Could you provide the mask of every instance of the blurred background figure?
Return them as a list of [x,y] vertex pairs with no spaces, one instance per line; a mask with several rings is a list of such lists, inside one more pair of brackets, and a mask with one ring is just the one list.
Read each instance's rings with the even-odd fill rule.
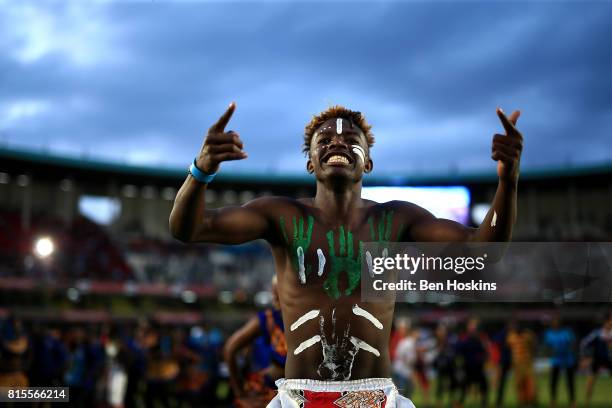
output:
[[479,330],[479,320],[473,316],[467,321],[465,330],[459,338],[457,345],[457,352],[460,362],[460,392],[459,401],[462,407],[472,386],[476,386],[478,390],[481,406],[486,408],[488,396],[488,381],[486,376],[485,367],[488,357],[487,335]]
[[397,344],[394,353],[394,357],[392,361],[393,380],[400,393],[410,399],[414,390],[414,381],[413,379],[415,375],[414,368],[417,358],[417,341],[418,331],[413,328],[410,318],[398,318],[396,321],[395,336],[390,337],[392,342],[396,338]]
[[61,337],[61,328],[54,326],[47,327],[41,324],[37,324],[33,330],[32,339],[32,360],[28,372],[30,381],[30,385],[35,387],[50,386],[59,387],[63,382],[63,375],[64,369],[67,365],[68,351]]
[[436,329],[435,334],[436,345],[435,348],[436,353],[432,364],[436,374],[436,404],[438,408],[450,405],[457,400],[457,393],[459,386],[457,377],[456,358],[456,337],[450,333],[447,325],[443,324],[439,324]]
[[492,336],[492,345],[495,349],[497,358],[496,365],[497,370],[496,375],[496,391],[495,406],[499,408],[503,406],[504,402],[505,389],[511,368],[512,360],[511,350],[508,344],[507,339],[508,332],[512,326],[512,322],[508,322],[503,329],[499,331]]
[[95,385],[97,376],[103,368],[100,351],[91,341],[90,336],[81,325],[71,328],[67,333],[67,362],[66,369],[64,373],[64,384],[70,388],[70,402],[79,407],[94,406],[96,398],[95,391]]
[[608,312],[605,320],[602,326],[594,330],[580,342],[581,355],[587,355],[591,357],[591,360],[585,393],[585,406],[590,407],[595,383],[598,376],[602,371],[607,370],[608,374],[612,373],[612,312]]
[[537,405],[536,396],[537,398],[534,365],[536,344],[536,339],[533,333],[525,327],[521,327],[515,320],[510,325],[507,337],[507,343],[511,351],[512,369],[515,381],[515,385],[517,398],[522,407],[532,407]]
[[422,397],[422,404],[427,407],[430,407],[431,397],[430,393],[431,389],[431,379],[430,377],[433,369],[432,365],[435,359],[437,353],[435,332],[421,326],[416,332],[417,333],[416,346],[416,360],[414,364],[414,373],[413,377]]
[[9,316],[5,321],[0,323],[0,387],[19,388],[29,387],[30,383],[25,373],[31,356],[31,349],[28,338],[19,319],[13,316]]
[[[276,395],[275,381],[284,377],[284,369],[286,360],[287,350],[284,334],[284,326],[279,305],[276,275],[271,283],[272,306],[259,312],[232,335],[228,339],[224,348],[224,359],[228,367],[230,383],[237,407],[265,407]],[[242,362],[238,362],[238,354],[250,345],[252,352],[251,358],[243,358]]]
[[[203,398],[203,390],[212,376],[207,373],[203,367],[204,353],[207,346],[207,341],[206,334],[201,326],[193,326],[187,334],[183,328],[176,328],[174,332],[174,339],[175,354],[179,364],[179,375],[177,381],[177,391],[178,405],[182,407],[197,407],[199,403]],[[211,401],[216,400],[213,397]]]
[[152,325],[147,328],[144,337],[143,344],[147,358],[146,381],[145,404],[147,408],[154,408],[161,405],[161,407],[167,408],[171,407],[171,398],[174,396],[176,383],[179,373],[179,365],[174,354],[172,339],[168,332],[168,328],[163,328],[157,325]]
[[576,340],[574,332],[570,328],[561,326],[561,317],[557,316],[552,319],[550,328],[545,331],[543,339],[543,344],[549,351],[551,355],[550,360],[551,369],[550,390],[550,404],[551,408],[557,407],[557,392],[558,384],[561,374],[565,372],[567,389],[571,408],[576,408],[575,389],[575,373],[577,366],[576,350],[577,346]]
[[105,390],[106,397],[105,400],[107,406],[111,408],[124,408],[128,383],[129,352],[118,331],[118,328],[112,328],[107,339],[105,340],[104,348],[106,361],[105,366],[105,373],[102,382],[101,388]]

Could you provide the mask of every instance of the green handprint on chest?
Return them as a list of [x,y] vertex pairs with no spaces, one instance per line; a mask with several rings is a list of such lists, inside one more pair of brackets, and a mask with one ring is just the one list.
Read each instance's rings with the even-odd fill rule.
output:
[[302,284],[306,284],[306,277],[311,271],[310,265],[305,265],[305,254],[310,246],[314,221],[314,216],[307,216],[307,222],[308,224],[306,234],[304,231],[304,217],[299,217],[299,227],[295,216],[292,217],[293,229],[293,236],[291,241],[289,241],[285,228],[285,222],[284,217],[280,216],[280,222],[281,230],[285,241],[290,247],[290,253],[293,260],[295,270],[297,270]]
[[330,270],[323,285],[324,289],[329,296],[335,299],[340,298],[339,282],[339,278],[342,272],[346,273],[347,279],[347,286],[343,294],[349,297],[360,282],[361,276],[361,257],[363,249],[363,242],[359,240],[359,251],[356,257],[354,255],[353,235],[351,231],[345,233],[344,226],[339,226],[339,253],[336,255],[333,229],[328,231],[326,235],[328,242],[328,254],[330,258]]
[[[326,232],[326,236],[328,248],[326,257],[321,248],[317,248],[318,266],[317,275],[321,276],[327,270],[327,275],[323,285],[325,291],[332,299],[338,299],[341,295],[350,296],[361,282],[361,261],[363,253],[363,241],[359,240],[357,244],[358,250],[355,255],[354,233],[343,226],[339,226],[337,236],[333,229]],[[292,219],[293,232],[290,240],[286,230],[284,217],[279,218],[283,238],[289,247],[290,254],[294,268],[297,272],[301,283],[305,284],[308,277],[315,268],[306,262],[304,257],[311,245],[314,219],[311,215],[306,218],[307,226],[305,230],[305,221],[303,217],[294,217]],[[376,226],[373,217],[367,218],[370,229],[370,240],[382,244],[389,243],[393,226],[393,211],[383,211]],[[346,273],[346,286],[344,290],[340,290],[340,277]],[[400,225],[397,235],[399,239],[403,225]],[[338,242],[336,246],[336,235]]]

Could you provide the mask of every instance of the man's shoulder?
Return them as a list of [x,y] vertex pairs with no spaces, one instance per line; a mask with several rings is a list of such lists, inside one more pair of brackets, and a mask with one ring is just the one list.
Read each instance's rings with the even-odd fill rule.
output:
[[422,207],[411,202],[399,200],[393,200],[381,203],[372,202],[368,203],[370,214],[387,213],[392,212],[401,216],[407,220],[415,220],[425,216],[431,216],[431,213]]
[[382,209],[389,210],[410,210],[414,211],[425,210],[417,204],[408,201],[398,200],[392,200],[382,203],[377,203],[377,207]]
[[294,198],[282,196],[264,196],[262,197],[256,198],[250,201],[245,204],[246,207],[255,208],[269,208],[290,207],[296,207],[305,205],[299,200]]

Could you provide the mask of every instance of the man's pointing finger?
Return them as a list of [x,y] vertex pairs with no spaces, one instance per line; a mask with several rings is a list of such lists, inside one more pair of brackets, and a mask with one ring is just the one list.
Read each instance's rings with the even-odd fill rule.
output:
[[225,128],[230,120],[235,110],[236,106],[235,102],[231,102],[228,108],[215,124],[210,128],[213,130],[219,132],[223,132]]
[[517,134],[518,132],[514,125],[515,125],[520,115],[520,111],[515,111],[511,114],[510,118],[506,117],[505,113],[501,108],[497,108],[497,113],[504,128],[505,128],[507,135]]

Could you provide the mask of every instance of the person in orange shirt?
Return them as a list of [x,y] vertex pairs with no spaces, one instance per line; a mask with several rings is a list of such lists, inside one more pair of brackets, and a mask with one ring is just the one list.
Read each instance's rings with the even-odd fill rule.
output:
[[[235,398],[234,405],[239,408],[254,408],[265,407],[276,395],[275,381],[284,376],[284,369],[287,352],[287,347],[284,334],[284,326],[279,306],[276,276],[272,280],[273,307],[261,311],[230,337],[227,341],[224,348],[224,359],[228,367],[230,378],[230,384]],[[241,378],[238,367],[237,358],[239,351],[253,343],[258,336],[263,336],[268,349],[270,360],[269,366],[259,371],[252,373],[245,378]]]
[[511,322],[506,341],[510,349],[512,357],[512,367],[514,374],[517,391],[518,400],[521,406],[536,406],[536,395],[534,365],[534,353],[536,345],[535,335],[529,330],[525,328],[520,328],[516,322]]

